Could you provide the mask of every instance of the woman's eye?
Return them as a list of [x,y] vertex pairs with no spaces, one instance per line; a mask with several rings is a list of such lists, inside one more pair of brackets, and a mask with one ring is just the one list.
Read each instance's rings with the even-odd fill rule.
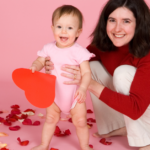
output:
[[126,20],[124,20],[124,23],[130,23],[130,21]]
[[109,19],[109,22],[115,22],[115,20],[113,19]]
[[57,28],[61,28],[61,26],[57,26]]

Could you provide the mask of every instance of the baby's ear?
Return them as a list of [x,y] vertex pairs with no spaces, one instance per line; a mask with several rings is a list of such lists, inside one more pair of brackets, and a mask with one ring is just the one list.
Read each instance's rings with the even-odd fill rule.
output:
[[51,27],[52,31],[54,31],[54,26],[52,24]]
[[79,37],[79,36],[82,32],[82,28],[80,29],[78,29],[77,36],[75,37]]

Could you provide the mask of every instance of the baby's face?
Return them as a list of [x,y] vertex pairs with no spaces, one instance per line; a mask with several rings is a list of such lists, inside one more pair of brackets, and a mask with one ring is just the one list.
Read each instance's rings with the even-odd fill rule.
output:
[[55,38],[57,47],[62,48],[64,48],[72,46],[74,44],[76,37],[78,37],[80,34],[82,30],[83,29],[79,29],[79,20],[77,16],[70,14],[71,15],[66,14],[60,17],[61,18],[54,19],[54,22],[52,26],[53,33]]

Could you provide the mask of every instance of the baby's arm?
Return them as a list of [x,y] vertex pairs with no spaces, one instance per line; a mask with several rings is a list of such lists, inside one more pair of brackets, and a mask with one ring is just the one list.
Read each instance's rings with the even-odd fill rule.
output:
[[45,62],[45,58],[43,57],[38,57],[32,64],[30,68],[28,68],[32,70],[32,74],[33,73],[36,71],[40,71],[44,66]]
[[75,99],[77,96],[77,101],[80,103],[84,102],[86,98],[86,92],[90,83],[91,79],[91,72],[90,68],[89,61],[85,61],[80,64],[81,74],[82,78],[80,86],[76,92],[75,95]]

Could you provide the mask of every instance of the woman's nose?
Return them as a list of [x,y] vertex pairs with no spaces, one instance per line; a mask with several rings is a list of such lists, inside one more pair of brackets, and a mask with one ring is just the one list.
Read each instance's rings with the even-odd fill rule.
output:
[[117,22],[119,23],[116,23],[115,28],[116,33],[117,32],[121,31],[122,27],[121,23]]

